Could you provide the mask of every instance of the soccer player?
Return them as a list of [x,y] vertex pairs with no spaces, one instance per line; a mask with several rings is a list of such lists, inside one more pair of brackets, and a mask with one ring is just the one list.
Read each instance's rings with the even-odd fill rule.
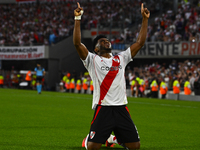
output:
[[84,139],[83,144],[88,150],[99,150],[102,145],[106,143],[107,139],[110,139],[110,136],[113,130],[116,136],[113,139],[125,147],[131,150],[140,149],[140,141],[137,130],[130,116],[129,111],[126,105],[128,103],[126,94],[125,75],[124,76],[126,66],[143,46],[145,42],[147,34],[148,20],[150,13],[146,7],[145,9],[141,3],[141,13],[143,18],[142,23],[141,29],[136,42],[132,45],[126,50],[114,56],[111,53],[111,44],[108,39],[104,35],[100,35],[95,38],[93,42],[93,47],[94,53],[89,52],[85,45],[81,43],[81,32],[80,27],[81,21],[81,17],[83,14],[83,8],[81,8],[79,3],[77,2],[78,8],[74,10],[75,20],[73,35],[73,42],[76,49],[79,55],[90,75],[93,82],[94,89],[93,93],[93,97],[92,108],[95,110],[94,117],[91,123],[90,131],[86,138]]
[[34,70],[36,74],[36,86],[38,94],[41,94],[42,88],[42,80],[45,74],[45,69],[38,63],[37,62],[37,66]]

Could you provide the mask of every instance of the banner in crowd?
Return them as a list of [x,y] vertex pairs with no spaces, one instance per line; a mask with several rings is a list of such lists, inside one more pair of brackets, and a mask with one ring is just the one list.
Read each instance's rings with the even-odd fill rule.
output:
[[[137,52],[136,58],[178,58],[185,57],[189,58],[194,57],[200,57],[200,42],[146,42],[144,46],[142,47],[138,53]],[[129,45],[123,44],[116,44],[111,47],[113,48],[115,53],[119,52],[122,50],[124,50],[129,47]]]
[[40,59],[45,57],[45,46],[24,46],[20,47],[22,46],[16,47],[7,46],[5,47],[0,47],[0,60],[25,60],[36,59]]

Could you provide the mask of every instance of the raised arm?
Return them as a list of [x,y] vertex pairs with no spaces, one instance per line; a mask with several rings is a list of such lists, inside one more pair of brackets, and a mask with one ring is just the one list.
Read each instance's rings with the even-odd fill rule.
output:
[[137,39],[136,43],[135,43],[130,46],[131,52],[131,56],[134,57],[137,53],[143,46],[146,40],[147,32],[148,22],[149,16],[150,18],[150,13],[147,8],[144,8],[143,6],[143,2],[141,5],[141,12],[143,19],[142,21],[142,25]]
[[81,8],[79,3],[77,1],[78,8],[74,10],[75,21],[73,35],[73,42],[76,49],[79,55],[82,60],[85,60],[88,54],[88,50],[85,46],[85,45],[81,43],[81,32],[80,27],[81,17],[83,13],[83,9]]

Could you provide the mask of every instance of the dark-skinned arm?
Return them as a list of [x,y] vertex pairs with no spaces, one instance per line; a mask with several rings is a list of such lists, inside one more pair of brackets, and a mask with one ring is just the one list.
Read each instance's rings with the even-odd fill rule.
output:
[[[88,50],[85,46],[85,45],[81,43],[81,30],[80,28],[81,20],[75,20],[74,28],[73,33],[73,43],[79,55],[82,60],[85,60],[88,54]],[[79,3],[77,3],[78,5],[78,7],[75,11],[74,9],[74,14],[75,16],[79,16],[81,15],[80,11],[83,9],[81,8]]]
[[138,37],[136,43],[135,43],[130,46],[131,52],[132,59],[134,57],[143,46],[145,44],[147,33],[148,24],[148,20],[150,15],[150,13],[147,8],[143,8],[143,2],[141,5],[141,13],[143,17],[142,24]]

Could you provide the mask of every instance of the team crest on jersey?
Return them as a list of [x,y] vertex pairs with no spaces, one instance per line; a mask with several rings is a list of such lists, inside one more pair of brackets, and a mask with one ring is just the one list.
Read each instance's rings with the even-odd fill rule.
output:
[[114,61],[118,63],[120,62],[118,58],[113,58]]
[[90,139],[92,139],[95,135],[95,131],[91,131],[90,134]]

